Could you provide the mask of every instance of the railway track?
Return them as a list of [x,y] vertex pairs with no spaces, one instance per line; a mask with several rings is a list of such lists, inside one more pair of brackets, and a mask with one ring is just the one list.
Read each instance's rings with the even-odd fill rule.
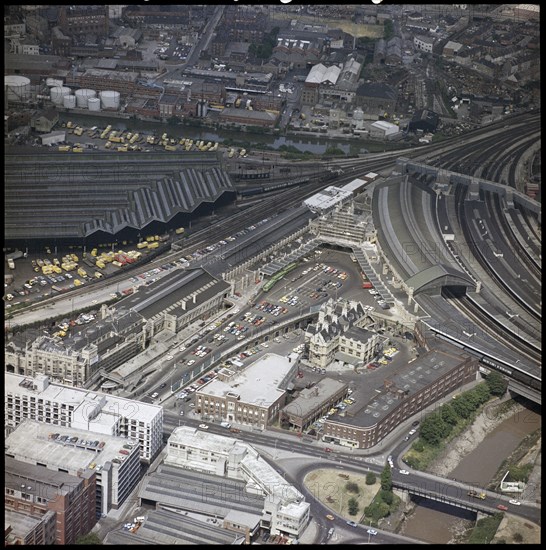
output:
[[530,342],[527,338],[509,330],[501,323],[482,309],[467,296],[461,297],[456,297],[445,289],[444,294],[445,299],[450,303],[465,316],[470,319],[484,332],[497,339],[501,338],[504,344],[511,349],[519,354],[523,355],[536,364],[540,364],[541,360],[541,348]]

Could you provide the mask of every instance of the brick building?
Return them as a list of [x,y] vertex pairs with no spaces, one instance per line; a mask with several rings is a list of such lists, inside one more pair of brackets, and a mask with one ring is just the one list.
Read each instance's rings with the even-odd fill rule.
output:
[[[70,545],[76,542],[77,538],[88,533],[96,523],[95,512],[95,497],[96,485],[94,472],[85,471],[80,478],[61,471],[52,471],[39,465],[33,465],[18,461],[6,455],[5,460],[5,511],[14,511],[32,518],[45,518],[46,522],[43,529],[44,544]],[[54,513],[54,522],[51,518],[49,511]]]

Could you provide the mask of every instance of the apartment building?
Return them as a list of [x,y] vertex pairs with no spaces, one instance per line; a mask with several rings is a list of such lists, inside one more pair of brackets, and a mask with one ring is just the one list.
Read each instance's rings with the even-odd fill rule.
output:
[[29,527],[41,537],[41,544],[51,544],[64,545],[75,544],[78,537],[87,534],[96,523],[95,510],[95,473],[91,471],[84,472],[80,477],[19,461],[6,455],[5,460],[5,511],[21,514],[8,516],[17,526],[17,522],[23,522],[25,518],[32,518],[44,521],[40,529],[35,526],[21,526],[20,531],[27,531]]
[[8,434],[26,418],[42,422],[55,426],[95,432],[97,440],[99,434],[130,438],[139,442],[140,459],[143,462],[150,463],[160,451],[162,443],[163,417],[163,407],[104,394],[79,388],[75,388],[51,382],[49,376],[41,375],[30,377],[5,373],[5,427]]

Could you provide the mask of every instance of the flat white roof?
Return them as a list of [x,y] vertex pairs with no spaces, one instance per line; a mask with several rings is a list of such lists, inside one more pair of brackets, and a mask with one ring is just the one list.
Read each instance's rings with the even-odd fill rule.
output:
[[304,205],[313,210],[317,210],[319,211],[328,209],[352,196],[352,192],[334,186],[330,186],[318,193],[317,193],[304,201]]
[[279,388],[279,385],[294,365],[288,358],[275,354],[269,353],[263,356],[241,372],[237,373],[227,381],[221,381],[217,378],[210,382],[196,393],[200,395],[208,395],[223,398],[229,393],[240,395],[240,402],[268,408],[283,395],[285,390]]
[[396,130],[394,131],[399,131],[399,127],[397,125],[390,123],[386,121],[381,120],[373,123],[372,124],[373,127],[379,128],[387,131],[391,131]]
[[74,411],[72,427],[103,433],[110,433],[110,428],[118,421],[119,417],[125,417],[149,423],[156,417],[162,414],[163,410],[161,406],[150,404],[80,388],[71,387],[52,382],[46,377],[49,381],[48,385],[44,390],[34,389],[20,385],[23,380],[37,381],[39,377],[24,376],[11,373],[5,373],[5,393],[32,396],[38,399],[74,406]]
[[[41,462],[49,467],[57,467],[74,472],[80,469],[85,469],[94,463],[98,466],[110,461],[118,455],[124,444],[132,443],[139,453],[139,446],[138,441],[115,436],[89,433],[85,430],[81,430],[25,419],[7,438],[5,444],[5,452],[11,455],[16,459],[31,463]],[[49,439],[49,434],[60,434],[60,436],[77,437],[83,443],[66,443]],[[99,445],[93,447],[84,445],[85,440],[98,441]],[[99,449],[101,443],[105,444]]]
[[235,447],[241,447],[241,450],[248,450],[252,448],[248,445],[234,438],[210,433],[206,433],[190,426],[181,426],[175,428],[169,438],[169,443],[174,443],[196,448],[219,454],[223,454],[227,456]]
[[348,184],[344,185],[343,189],[352,193],[356,190],[362,187],[367,182],[361,179],[357,178],[348,183]]

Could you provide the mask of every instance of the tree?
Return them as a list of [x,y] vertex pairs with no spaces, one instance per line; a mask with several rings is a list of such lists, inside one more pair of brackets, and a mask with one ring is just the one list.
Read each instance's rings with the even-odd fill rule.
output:
[[353,516],[357,514],[359,509],[358,501],[353,497],[351,497],[348,502],[348,513]]
[[355,493],[359,494],[359,487],[357,483],[348,481],[350,482],[348,482],[346,483],[345,488],[348,492]]
[[442,438],[446,436],[452,428],[449,425],[445,423],[439,413],[428,415],[423,422],[420,431],[421,438],[427,443],[431,445],[438,445]]
[[385,503],[381,501],[377,502],[373,502],[369,506],[365,508],[364,512],[367,517],[377,521],[385,516],[389,515],[390,511],[389,506]]
[[87,545],[102,545],[102,542],[97,534],[92,532],[85,535],[83,535],[77,538],[76,543],[76,544]]
[[473,391],[478,398],[480,402],[480,404],[486,403],[489,399],[491,394],[491,391],[487,383],[482,383],[475,387]]
[[501,374],[495,371],[491,371],[488,375],[486,379],[486,383],[492,395],[498,396],[502,396],[506,391],[507,385],[508,385],[507,381],[503,378]]
[[465,395],[461,395],[456,397],[451,403],[455,412],[462,418],[465,419],[469,417],[475,409],[466,397]]
[[389,464],[386,464],[382,472],[381,473],[380,481],[382,490],[389,491],[392,489],[392,473]]
[[521,533],[517,532],[513,534],[513,540],[518,543],[524,542],[523,541],[523,537]]
[[440,409],[440,413],[443,421],[453,427],[458,421],[458,417],[451,404],[446,402]]
[[387,41],[391,39],[394,35],[394,25],[392,20],[389,19],[384,21],[384,37],[385,41]]
[[380,497],[383,502],[390,506],[392,504],[394,497],[392,491],[388,491],[382,490],[380,492]]
[[376,480],[376,475],[372,472],[368,472],[366,475],[366,485],[371,485],[375,484]]

